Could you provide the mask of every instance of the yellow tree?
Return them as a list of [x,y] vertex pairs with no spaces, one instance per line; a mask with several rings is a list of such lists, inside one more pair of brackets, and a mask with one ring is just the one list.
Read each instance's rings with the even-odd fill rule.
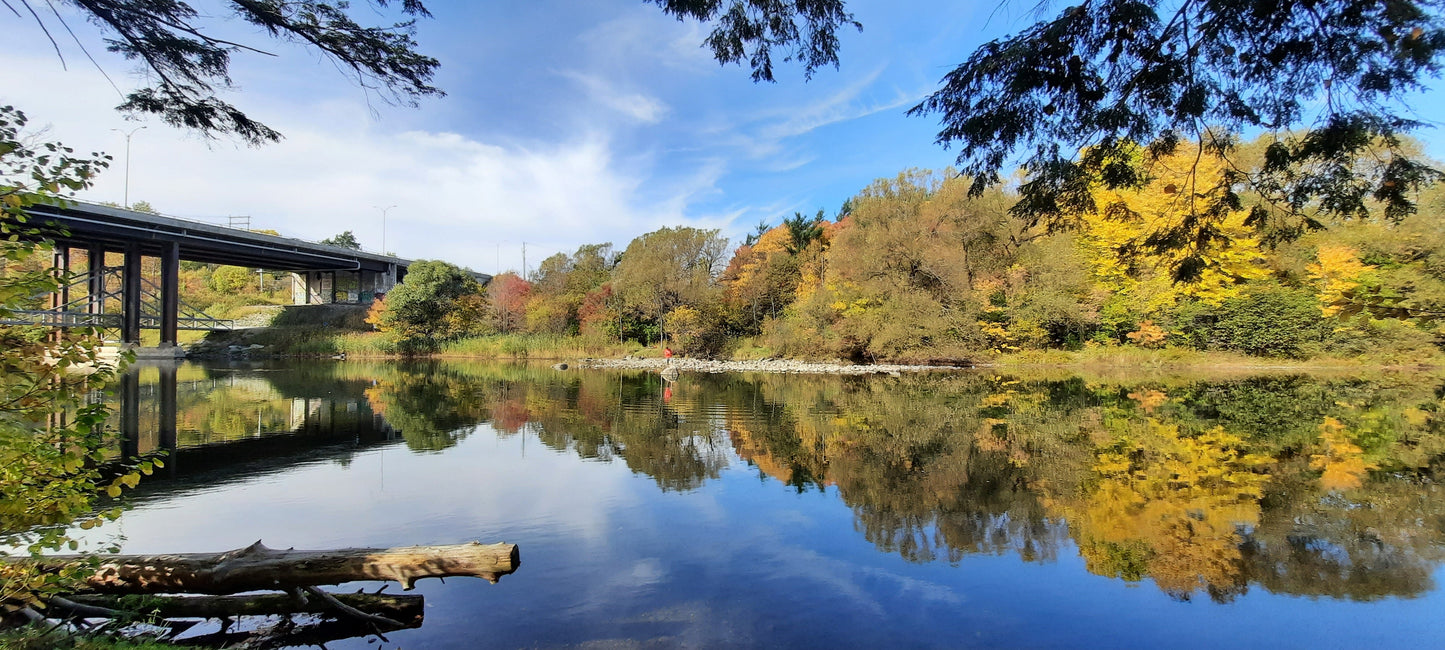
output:
[[[1248,211],[1221,202],[1214,194],[1226,163],[1217,157],[1179,153],[1151,164],[1148,183],[1136,190],[1110,190],[1098,185],[1094,191],[1095,211],[1074,215],[1084,234],[1078,239],[1089,261],[1096,282],[1105,289],[1126,298],[1137,316],[1148,316],[1168,308],[1187,297],[1215,304],[1239,294],[1245,282],[1269,275],[1259,243],[1245,222]],[[1193,239],[1180,246],[1174,240],[1205,212],[1222,212],[1214,227],[1220,236]],[[1188,282],[1174,282],[1178,275],[1194,276]]]
[[1316,262],[1307,266],[1307,271],[1318,287],[1322,313],[1327,316],[1333,316],[1339,313],[1350,301],[1352,293],[1362,282],[1367,272],[1371,271],[1374,267],[1363,263],[1359,257],[1358,251],[1351,245],[1335,243],[1322,243],[1318,248]]

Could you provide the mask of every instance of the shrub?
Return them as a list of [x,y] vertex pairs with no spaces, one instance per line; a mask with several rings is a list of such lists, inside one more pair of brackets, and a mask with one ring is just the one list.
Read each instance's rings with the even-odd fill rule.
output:
[[1397,363],[1417,363],[1431,360],[1439,355],[1440,351],[1434,336],[1407,322],[1394,319],[1373,319],[1365,317],[1358,317],[1335,329],[1324,344],[1324,351],[1337,356],[1367,356],[1380,362]]
[[1239,351],[1258,356],[1281,357],[1300,357],[1305,346],[1323,341],[1329,330],[1322,318],[1317,298],[1311,292],[1274,285],[1261,285],[1250,289],[1240,296],[1226,300],[1216,310],[1217,316],[1209,330],[1208,348]]

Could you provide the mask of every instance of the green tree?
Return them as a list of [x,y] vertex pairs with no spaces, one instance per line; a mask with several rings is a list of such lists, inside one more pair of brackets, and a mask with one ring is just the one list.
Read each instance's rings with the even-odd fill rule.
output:
[[967,178],[912,169],[893,178],[877,180],[853,199],[852,213],[846,225],[839,230],[829,250],[828,277],[832,295],[823,314],[843,341],[837,353],[874,358],[900,358],[921,355],[964,355],[1011,344],[1003,295],[1018,236],[1006,214],[1010,197],[995,189],[978,198],[969,197]]
[[136,212],[141,212],[149,214],[157,215],[160,213],[148,202],[143,200],[139,200],[134,202],[130,205],[129,209]]
[[422,352],[434,350],[442,343],[474,331],[482,322],[486,306],[481,285],[470,272],[445,262],[421,260],[411,264],[402,282],[386,295],[376,323],[383,331],[397,332],[399,346],[406,351]]
[[527,299],[526,309],[528,328],[533,331],[559,334],[576,333],[581,329],[580,312],[587,295],[596,290],[609,280],[611,271],[616,262],[616,257],[611,250],[611,243],[594,245],[583,245],[572,255],[558,253],[542,261],[534,275]]
[[787,229],[789,240],[784,246],[785,250],[790,254],[796,256],[806,249],[808,245],[822,237],[824,230],[824,212],[821,208],[813,218],[804,217],[800,212],[795,212],[794,217],[783,219],[783,224]]
[[239,292],[249,286],[251,282],[251,271],[243,267],[224,265],[216,269],[211,275],[208,281],[208,285],[212,290],[222,294],[231,294]]
[[635,238],[629,245],[615,269],[613,287],[623,301],[623,306],[641,318],[658,322],[675,308],[685,305],[696,308],[710,305],[718,300],[715,281],[727,248],[727,239],[720,236],[718,230],[705,230],[688,227],[664,228]]
[[361,245],[355,237],[352,231],[347,230],[332,237],[321,240],[320,244],[328,245],[355,250],[361,250]]

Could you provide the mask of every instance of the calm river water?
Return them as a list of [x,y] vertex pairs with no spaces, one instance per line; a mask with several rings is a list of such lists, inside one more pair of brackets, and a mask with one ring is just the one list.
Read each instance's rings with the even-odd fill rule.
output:
[[[384,647],[1222,647],[1439,647],[1445,644],[1445,493],[1445,379],[1428,375],[1164,377],[1009,376],[980,371],[905,377],[686,375],[669,384],[652,372],[553,371],[544,365],[337,363],[141,368],[128,418],[131,453],[175,446],[167,465],[134,492],[133,509],[103,531],[122,534],[126,552],[194,552],[233,549],[261,539],[270,547],[321,548],[508,541],[520,545],[522,567],[495,585],[476,579],[424,580],[425,624],[389,635]],[[160,405],[172,402],[163,383],[175,380],[175,433]],[[332,642],[327,647],[378,647],[374,638]]]

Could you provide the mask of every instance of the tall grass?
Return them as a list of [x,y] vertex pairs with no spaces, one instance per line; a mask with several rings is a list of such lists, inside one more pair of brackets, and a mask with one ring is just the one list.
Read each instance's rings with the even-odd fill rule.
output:
[[631,341],[619,344],[616,340],[603,340],[584,337],[537,334],[502,334],[466,338],[444,344],[434,356],[442,357],[488,359],[565,359],[583,357],[616,357],[646,353],[642,345]]

